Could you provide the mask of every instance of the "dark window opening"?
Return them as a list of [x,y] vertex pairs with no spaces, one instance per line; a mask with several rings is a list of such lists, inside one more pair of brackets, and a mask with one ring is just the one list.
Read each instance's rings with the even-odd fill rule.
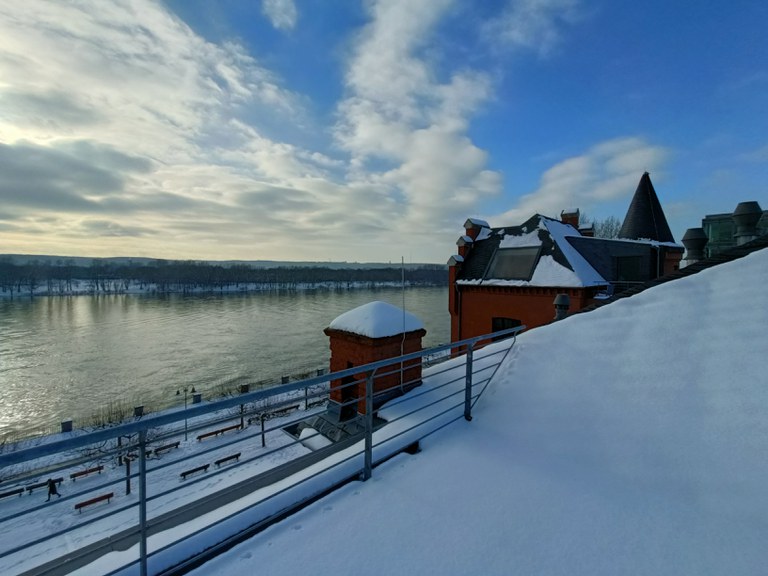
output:
[[626,257],[616,257],[617,277],[618,282],[624,282],[643,281],[647,279],[647,274],[644,273],[643,268],[643,258],[639,256],[630,256]]
[[[516,319],[512,318],[498,317],[494,317],[492,320],[492,332],[497,332],[499,331],[517,327],[522,325],[521,320]],[[497,337],[493,339],[495,341],[509,337],[509,335],[504,335],[506,336]]]

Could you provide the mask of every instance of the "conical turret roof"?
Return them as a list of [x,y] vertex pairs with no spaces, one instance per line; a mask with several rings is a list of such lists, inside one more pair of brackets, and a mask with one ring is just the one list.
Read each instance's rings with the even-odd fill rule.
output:
[[641,178],[620,230],[618,238],[635,239],[648,239],[657,241],[675,243],[674,239],[648,173],[646,171]]

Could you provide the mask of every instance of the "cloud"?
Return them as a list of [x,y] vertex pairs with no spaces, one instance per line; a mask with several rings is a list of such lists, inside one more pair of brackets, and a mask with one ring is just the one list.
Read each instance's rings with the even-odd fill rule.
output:
[[467,133],[471,116],[492,96],[491,79],[482,72],[465,69],[442,69],[436,60],[431,42],[437,26],[453,3],[447,0],[386,0],[370,4],[371,22],[359,33],[345,76],[347,95],[339,105],[335,136],[339,146],[351,154],[349,181],[360,185],[356,189],[375,196],[386,210],[395,210],[397,217],[389,224],[405,234],[431,234],[444,229],[453,229],[468,207],[500,191],[500,176],[487,169],[488,154],[473,144]]
[[645,171],[652,172],[661,168],[669,153],[665,148],[651,145],[640,138],[626,137],[600,143],[592,147],[584,154],[563,160],[543,173],[538,189],[521,197],[516,207],[491,218],[500,225],[521,223],[536,213],[557,217],[563,209],[577,207],[586,212],[598,204],[630,196],[634,193],[641,175]]
[[496,45],[506,46],[511,49],[520,49],[531,50],[542,56],[550,54],[561,42],[561,26],[575,23],[581,17],[580,0],[508,0],[506,7],[501,14],[486,24],[486,34],[488,39]]
[[[368,20],[351,39],[342,38],[343,92],[329,126],[309,97],[293,92],[264,62],[276,61],[231,38],[215,43],[200,36],[161,2],[149,0],[105,4],[94,0],[66,3],[44,0],[7,0],[0,3],[0,139],[0,202],[17,227],[3,236],[6,249],[29,252],[31,246],[70,254],[151,256],[173,258],[388,259],[425,245],[422,258],[438,262],[455,237],[456,224],[502,190],[501,175],[489,168],[489,154],[471,139],[471,122],[494,97],[494,78],[483,70],[459,64],[439,47],[460,13],[455,0],[367,0]],[[282,31],[295,28],[298,16],[294,2],[268,1],[256,6]],[[476,41],[480,25],[472,19],[459,23],[463,37]],[[536,5],[557,22],[555,4]],[[537,24],[540,38],[548,27]]]
[[262,10],[275,28],[282,30],[289,30],[295,27],[298,16],[297,10],[293,0],[262,0]]

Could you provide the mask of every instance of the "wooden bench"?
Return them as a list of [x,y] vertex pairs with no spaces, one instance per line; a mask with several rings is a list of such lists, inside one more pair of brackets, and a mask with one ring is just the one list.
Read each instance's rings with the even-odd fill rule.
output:
[[74,509],[78,510],[80,514],[83,508],[92,504],[94,504],[105,500],[109,503],[114,494],[115,493],[112,492],[104,494],[95,497],[88,500],[77,503],[74,505]]
[[170,451],[170,450],[178,448],[180,444],[180,440],[172,443],[158,447],[154,449],[155,455],[158,456],[163,452]]
[[17,495],[21,496],[24,492],[24,488],[18,488],[10,490],[0,493],[0,498],[3,498],[9,496]]
[[219,467],[226,462],[234,460],[235,461],[239,461],[239,456],[240,458],[241,453],[237,453],[232,455],[219,459],[214,462],[217,468]]
[[[138,458],[138,454],[134,452],[129,452],[124,458],[132,460],[136,460]],[[148,450],[144,452],[147,459],[148,458],[152,455],[152,450]]]
[[199,441],[209,437],[216,436],[234,430],[242,428],[239,423],[238,424],[207,432],[197,436],[197,440]]
[[188,475],[194,474],[202,471],[207,472],[208,468],[209,468],[209,464],[205,464],[205,465],[200,466],[180,473],[182,480],[185,480]]
[[[47,487],[47,481],[42,482],[30,485],[25,488],[29,493],[31,495],[34,490],[39,488],[43,488]],[[63,482],[63,477],[54,479],[54,481],[58,486]]]
[[103,464],[98,466],[69,474],[72,481],[76,481],[77,478],[88,475],[97,471],[100,475],[103,468]]

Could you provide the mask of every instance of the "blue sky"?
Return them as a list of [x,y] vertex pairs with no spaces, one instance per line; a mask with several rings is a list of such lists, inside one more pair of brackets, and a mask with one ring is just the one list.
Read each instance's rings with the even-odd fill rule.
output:
[[741,200],[757,200],[768,210],[768,43],[764,33],[768,8],[760,2],[581,1],[577,0],[271,0],[75,2],[8,0],[0,4],[0,252],[94,256],[125,255],[180,259],[261,259],[446,262],[467,216],[482,217],[495,226],[519,224],[535,212],[556,217],[563,208],[577,207],[594,218],[623,217],[642,171],[649,171],[677,240],[706,213],[731,211]]

